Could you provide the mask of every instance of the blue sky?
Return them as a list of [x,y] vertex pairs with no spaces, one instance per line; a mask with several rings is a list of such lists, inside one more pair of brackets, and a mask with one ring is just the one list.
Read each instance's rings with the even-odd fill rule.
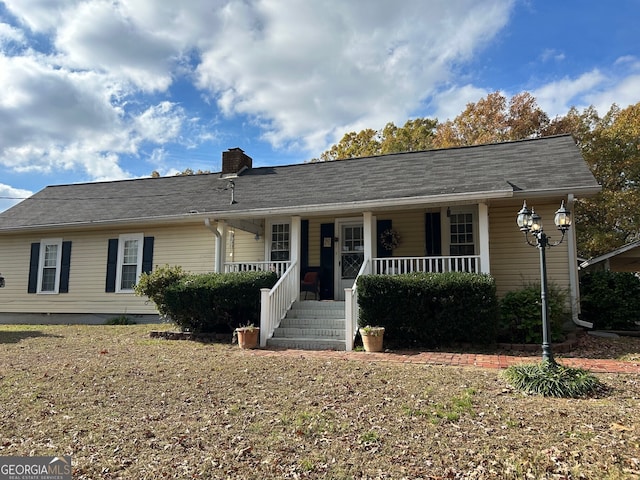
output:
[[0,2],[0,211],[48,185],[149,176],[155,170],[167,176],[188,168],[219,171],[222,150],[238,146],[253,157],[255,166],[298,163],[316,157],[349,131],[383,127],[389,120],[401,126],[409,117],[454,118],[468,104],[498,90],[508,97],[527,90],[550,116],[564,115],[572,105],[581,109],[593,104],[603,115],[614,102],[623,107],[640,102],[640,44],[636,36],[640,0],[597,1],[593,0],[413,0],[325,1],[271,0],[5,0]]

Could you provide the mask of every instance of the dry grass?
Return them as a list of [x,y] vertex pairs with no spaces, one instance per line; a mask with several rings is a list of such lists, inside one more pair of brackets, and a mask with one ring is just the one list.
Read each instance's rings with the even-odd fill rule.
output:
[[[148,339],[149,325],[130,326],[0,326],[0,455],[72,455],[76,479],[237,478],[356,478],[601,479],[640,478],[640,426],[636,416],[640,406],[640,378],[628,375],[598,375],[611,390],[596,398],[576,400],[529,397],[510,391],[496,370],[371,362],[363,352],[361,360],[332,360],[303,355],[260,357],[228,345]],[[621,354],[638,358],[637,341]]]

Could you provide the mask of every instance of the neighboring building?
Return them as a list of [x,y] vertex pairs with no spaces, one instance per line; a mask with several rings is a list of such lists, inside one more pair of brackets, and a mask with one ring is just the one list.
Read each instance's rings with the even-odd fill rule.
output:
[[[263,297],[263,345],[299,291],[299,279],[308,270],[319,271],[321,299],[343,301],[359,272],[394,273],[412,270],[461,270],[489,273],[495,277],[499,295],[540,278],[538,253],[525,244],[514,220],[525,198],[546,221],[548,235],[559,236],[553,227],[553,214],[563,200],[570,211],[576,198],[593,195],[600,189],[571,136],[557,136],[516,142],[395,154],[339,161],[253,168],[252,159],[237,148],[222,153],[222,173],[51,186],[0,214],[0,270],[7,284],[0,291],[0,321],[12,321],[21,314],[71,314],[90,315],[155,314],[154,305],[133,294],[132,287],[141,273],[163,264],[178,265],[191,272],[224,271],[253,268],[275,268],[282,274],[285,293],[272,292],[271,297]],[[548,252],[549,280],[569,289],[575,320],[578,312],[577,266],[574,228],[569,229],[566,242]],[[396,248],[387,251],[381,243],[381,234],[391,230],[401,238]],[[349,296],[346,316],[353,321]]]
[[604,270],[608,270],[616,272],[640,272],[640,240],[625,245],[600,256],[583,261],[579,265],[581,272],[588,272]]

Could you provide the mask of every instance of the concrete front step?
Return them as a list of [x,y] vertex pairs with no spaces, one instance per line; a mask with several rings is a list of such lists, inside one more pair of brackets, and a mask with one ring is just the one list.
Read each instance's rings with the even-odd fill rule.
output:
[[295,328],[281,327],[275,330],[273,337],[276,338],[311,338],[332,339],[344,341],[345,336],[344,321],[342,329],[321,328]]
[[286,317],[281,321],[280,328],[301,328],[320,329],[324,328],[333,329],[344,329],[345,321],[344,319],[336,318],[294,318]]
[[308,301],[304,301],[295,303],[267,343],[269,347],[314,350],[345,350],[345,335],[344,302]]
[[269,339],[267,343],[268,347],[305,350],[330,350],[343,351],[347,348],[344,341],[315,338],[274,338]]
[[345,307],[344,302],[311,301],[295,302],[287,314],[287,318],[344,318]]

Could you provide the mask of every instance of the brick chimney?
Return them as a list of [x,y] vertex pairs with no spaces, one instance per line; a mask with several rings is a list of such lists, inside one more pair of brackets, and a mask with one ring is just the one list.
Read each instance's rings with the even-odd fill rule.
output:
[[243,150],[236,147],[237,148],[232,148],[227,151],[222,152],[222,175],[225,176],[240,174],[243,170],[252,168],[252,158],[245,154]]

